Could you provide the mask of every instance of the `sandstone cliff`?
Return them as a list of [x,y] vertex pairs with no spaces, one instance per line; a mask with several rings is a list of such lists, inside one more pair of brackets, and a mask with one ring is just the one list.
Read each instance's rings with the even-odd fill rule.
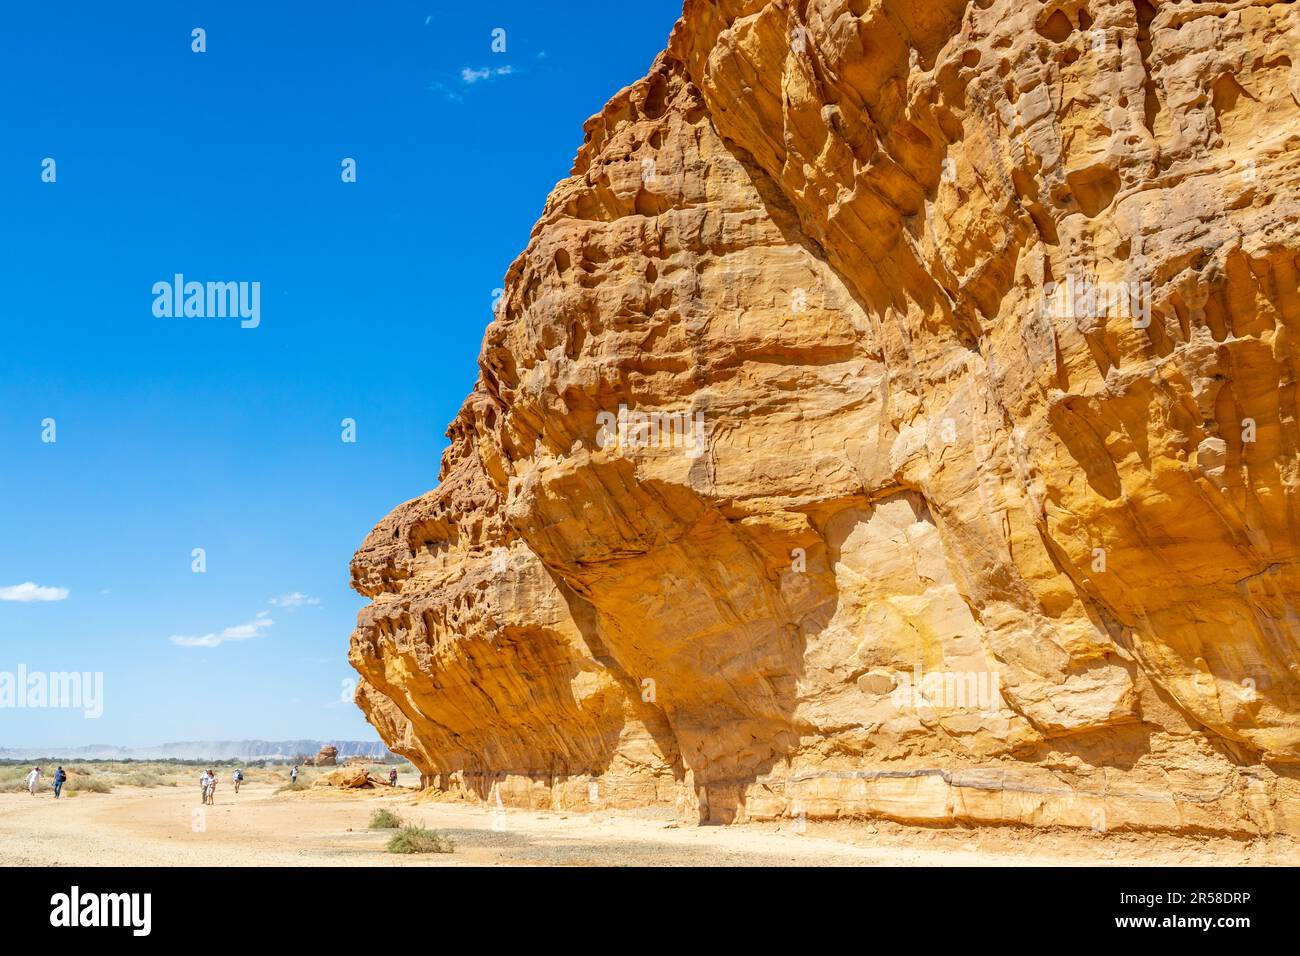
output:
[[451,426],[438,489],[396,508],[367,538],[352,562],[353,587],[370,598],[351,640],[358,703],[392,749],[412,759],[429,784],[525,806],[675,805],[686,818],[715,821],[834,816],[1262,834],[1300,830],[1300,442],[1296,382],[1300,316],[1300,4],[1125,0],[691,0],[650,73],[590,119],[571,176],[554,188],[485,336],[478,385]]

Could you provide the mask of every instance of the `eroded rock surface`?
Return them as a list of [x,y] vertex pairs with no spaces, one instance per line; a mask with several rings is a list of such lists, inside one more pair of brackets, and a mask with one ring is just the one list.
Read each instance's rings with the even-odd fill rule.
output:
[[451,426],[438,489],[399,507],[371,533],[353,560],[353,586],[374,601],[360,613],[349,658],[362,677],[356,699],[391,748],[412,760],[430,785],[524,806],[675,805],[686,818],[722,821],[802,815],[1257,833],[1300,829],[1300,699],[1297,368],[1300,304],[1300,4],[1072,0],[688,2],[663,55],[590,121],[571,176],[554,188],[485,336],[478,385]]

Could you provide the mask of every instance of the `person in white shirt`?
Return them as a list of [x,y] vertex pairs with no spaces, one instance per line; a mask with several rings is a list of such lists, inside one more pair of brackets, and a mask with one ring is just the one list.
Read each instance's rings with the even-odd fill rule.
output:
[[210,771],[206,770],[200,775],[201,793],[201,804],[207,804],[211,777]]
[[30,794],[34,796],[37,792],[41,775],[41,769],[37,766],[30,771],[26,778],[26,783]]
[[296,765],[292,768],[290,776],[291,778],[291,783],[296,783],[299,772]]
[[232,778],[235,793],[239,793],[240,786],[244,778],[243,772],[241,768],[236,768],[233,773]]

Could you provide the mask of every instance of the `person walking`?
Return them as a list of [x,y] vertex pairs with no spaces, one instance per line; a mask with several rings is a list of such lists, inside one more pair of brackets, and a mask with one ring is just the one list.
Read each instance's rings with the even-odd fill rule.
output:
[[390,787],[395,787],[397,781],[398,773],[396,768],[392,768],[389,773],[389,783]]
[[215,805],[215,794],[218,782],[218,777],[213,771],[208,770],[209,780],[207,792],[207,805]]
[[234,791],[237,795],[244,777],[242,768],[236,768],[233,774],[233,781]]
[[201,775],[200,779],[201,789],[201,804],[207,805],[208,800],[208,795],[211,778],[211,771],[205,770]]
[[29,793],[34,796],[37,792],[41,775],[41,770],[39,766],[35,766],[29,773],[26,778],[26,783]]
[[295,764],[292,768],[290,776],[291,778],[291,784],[296,784],[299,773],[298,767]]
[[56,800],[60,797],[62,787],[67,778],[67,774],[61,766],[57,767],[53,779],[53,789]]

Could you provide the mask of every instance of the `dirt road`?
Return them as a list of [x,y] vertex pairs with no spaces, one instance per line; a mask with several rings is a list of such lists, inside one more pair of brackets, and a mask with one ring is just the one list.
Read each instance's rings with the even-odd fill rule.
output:
[[[0,794],[0,865],[149,865],[172,866],[283,865],[333,866],[600,865],[898,865],[1261,864],[1296,864],[1300,859],[1294,844],[1083,833],[1032,833],[1015,829],[937,830],[889,825],[808,824],[805,833],[793,832],[792,826],[682,827],[648,814],[569,814],[507,809],[497,822],[486,807],[452,803],[416,803],[412,791],[374,795],[318,792],[275,794],[273,784],[249,784],[236,796],[228,787],[219,793],[218,804],[197,816],[197,795],[192,787],[119,788],[108,794],[85,793],[56,802],[48,791],[34,798],[25,793]],[[368,831],[367,824],[373,810],[383,807],[454,838],[458,851],[449,855],[401,856],[383,851],[391,831]]]

